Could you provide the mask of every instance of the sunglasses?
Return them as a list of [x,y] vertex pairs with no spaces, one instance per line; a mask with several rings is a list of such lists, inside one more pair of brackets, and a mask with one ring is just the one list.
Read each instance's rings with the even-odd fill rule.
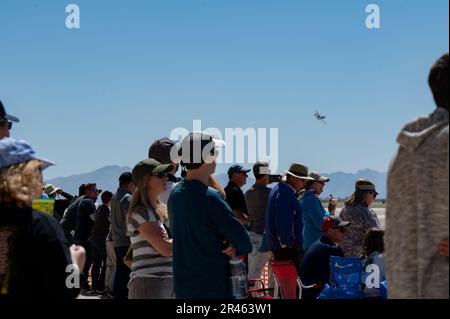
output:
[[160,173],[155,174],[153,175],[159,178],[164,178],[169,176],[169,173],[165,172]]
[[375,192],[371,191],[370,190],[369,194],[373,195],[374,199],[378,196],[377,195]]
[[5,123],[6,125],[9,131],[10,129],[11,131],[13,124],[13,123],[9,121],[2,120],[1,122],[0,120],[0,124],[4,125]]

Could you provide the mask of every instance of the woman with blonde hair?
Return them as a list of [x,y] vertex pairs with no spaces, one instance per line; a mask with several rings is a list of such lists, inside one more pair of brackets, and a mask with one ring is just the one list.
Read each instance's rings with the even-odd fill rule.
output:
[[42,170],[54,164],[49,161],[39,157],[25,141],[8,138],[0,140],[0,298],[4,297],[13,299],[32,298],[52,299],[75,298],[79,293],[79,269],[83,269],[85,258],[85,253],[82,247],[73,246],[69,247],[68,240],[54,217],[32,210],[32,202],[41,195],[43,183]]
[[376,214],[370,207],[378,195],[375,185],[371,182],[367,180],[358,180],[355,184],[355,191],[350,198],[345,202],[345,206],[340,213],[341,220],[347,221],[351,223],[347,230],[342,243],[341,246],[346,257],[359,257],[363,247],[363,242],[368,230],[372,228],[381,228],[380,223]]
[[132,268],[129,285],[129,299],[171,299],[173,294],[172,244],[172,240],[168,226],[167,207],[159,201],[159,195],[167,190],[168,173],[174,169],[172,164],[163,165],[154,159],[147,159],[138,163],[132,171],[133,181],[136,185],[136,190],[133,195],[128,214],[128,229],[130,233],[131,245],[133,253]]

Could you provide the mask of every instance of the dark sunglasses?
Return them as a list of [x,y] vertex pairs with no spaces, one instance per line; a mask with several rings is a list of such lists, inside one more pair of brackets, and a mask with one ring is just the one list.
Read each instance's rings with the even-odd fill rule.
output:
[[153,175],[159,178],[162,178],[170,176],[169,175],[169,173],[165,172],[160,173],[155,174]]
[[369,194],[372,194],[374,198],[374,200],[377,196],[377,194],[375,192],[371,191],[370,190]]
[[1,121],[0,122],[2,125],[6,124],[6,125],[9,131],[10,129],[11,131],[13,123],[9,121],[8,121],[3,120]]

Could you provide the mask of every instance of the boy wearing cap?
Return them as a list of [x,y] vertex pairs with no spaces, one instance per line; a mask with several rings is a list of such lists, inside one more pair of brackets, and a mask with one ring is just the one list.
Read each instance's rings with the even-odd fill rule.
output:
[[296,194],[300,191],[305,188],[306,181],[311,179],[308,175],[308,167],[301,164],[293,163],[286,173],[286,180],[279,183],[274,187],[270,195],[265,220],[265,238],[268,248],[273,254],[275,260],[280,261],[291,260],[296,266],[298,272],[303,252],[303,219],[301,206]]
[[168,203],[168,207],[173,237],[173,258],[174,286],[176,298],[181,299],[232,299],[230,276],[229,257],[246,255],[251,252],[252,246],[248,235],[245,229],[234,216],[229,206],[218,192],[208,186],[208,182],[216,167],[216,144],[212,137],[205,133],[190,133],[181,143],[179,151],[181,158],[181,163],[187,170],[187,176],[173,190]]
[[317,241],[305,252],[300,269],[300,277],[303,284],[307,286],[317,285],[317,288],[305,289],[301,298],[306,299],[317,299],[321,292],[325,284],[329,282],[330,276],[330,256],[344,257],[344,254],[339,245],[342,241],[347,228],[350,224],[349,222],[345,222],[337,216],[327,216],[322,223],[322,230],[323,232],[321,238]]
[[[160,195],[161,202],[167,205],[168,200],[172,190],[180,180],[179,178],[175,177],[175,175],[179,168],[179,164],[174,162],[172,159],[171,153],[173,148],[176,144],[175,142],[168,138],[163,138],[158,140],[157,140],[150,146],[148,156],[150,158],[156,159],[158,161],[163,164],[173,164],[174,168],[172,172],[170,172],[169,177],[167,184],[167,190]],[[209,180],[208,183],[209,186],[215,188],[224,198],[226,197],[225,192],[215,176],[212,175]]]
[[4,138],[6,138],[10,136],[10,131],[14,122],[19,122],[18,118],[11,115],[7,114],[5,109],[1,101],[0,102],[0,140]]
[[[449,54],[447,53],[434,64],[429,75],[429,84],[437,107],[432,114],[418,118],[406,125],[398,136],[399,149],[389,169],[388,182],[388,195],[386,211],[386,265],[389,288],[389,298],[429,298],[449,299],[449,252],[448,248],[449,230],[449,93]],[[439,251],[441,245],[442,252]]]
[[230,167],[228,171],[229,183],[225,188],[226,198],[227,203],[229,204],[233,212],[236,217],[243,225],[247,225],[248,221],[248,211],[244,193],[241,188],[246,184],[248,176],[249,170],[244,169],[241,165],[235,165]]

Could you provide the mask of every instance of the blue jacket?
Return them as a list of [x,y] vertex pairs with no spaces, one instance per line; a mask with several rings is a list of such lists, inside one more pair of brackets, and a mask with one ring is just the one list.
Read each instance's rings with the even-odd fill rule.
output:
[[306,250],[311,247],[312,244],[321,238],[323,232],[322,228],[322,224],[324,217],[331,214],[324,209],[320,200],[314,193],[310,191],[306,191],[300,200],[300,204],[303,212],[303,216],[304,230],[303,234],[304,240],[303,245],[303,249]]
[[302,210],[293,188],[281,181],[279,184],[275,186],[270,194],[265,220],[265,237],[268,249],[272,251],[279,250],[288,246],[292,247],[297,244],[300,249],[303,243],[303,238],[302,234],[303,228]]

